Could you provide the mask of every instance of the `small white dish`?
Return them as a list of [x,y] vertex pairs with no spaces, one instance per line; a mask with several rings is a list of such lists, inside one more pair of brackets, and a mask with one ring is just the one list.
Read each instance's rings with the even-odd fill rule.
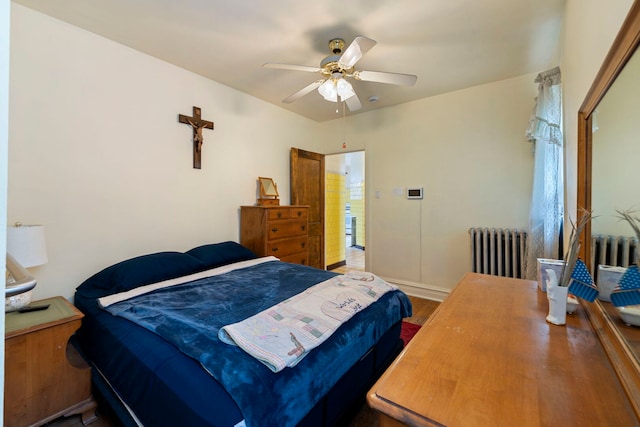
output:
[[623,322],[628,325],[640,326],[640,305],[633,305],[627,306],[616,307],[618,311]]
[[567,303],[566,312],[570,314],[574,313],[576,311],[579,304],[577,298],[572,295],[568,295],[567,299]]

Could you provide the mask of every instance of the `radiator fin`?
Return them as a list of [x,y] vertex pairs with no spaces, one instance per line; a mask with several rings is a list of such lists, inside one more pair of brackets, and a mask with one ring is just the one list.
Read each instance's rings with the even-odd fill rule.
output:
[[474,272],[499,276],[519,278],[524,278],[525,272],[524,266],[527,232],[522,229],[511,229],[473,227],[469,229],[472,270]]
[[635,264],[638,256],[638,239],[635,237],[606,235],[597,234],[592,236],[591,243],[591,265],[597,272],[597,265],[603,265],[625,267]]

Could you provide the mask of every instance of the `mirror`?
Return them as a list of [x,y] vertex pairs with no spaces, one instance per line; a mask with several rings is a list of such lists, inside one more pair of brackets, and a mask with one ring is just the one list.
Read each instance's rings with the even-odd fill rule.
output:
[[261,197],[278,197],[277,187],[272,178],[259,177],[260,184],[261,188]]
[[257,200],[257,205],[279,205],[279,195],[277,190],[277,186],[274,182],[272,178],[262,177],[258,177],[259,189],[259,196]]
[[[636,153],[640,148],[636,131],[631,136],[624,132],[637,120],[631,116],[640,114],[640,101],[637,95],[640,89],[627,87],[629,80],[637,80],[640,60],[640,54],[634,55],[640,41],[640,2],[635,1],[578,113],[578,209],[592,210],[596,218],[585,228],[581,237],[581,257],[593,272],[598,262],[592,262],[591,235],[596,233],[635,236],[629,224],[617,222],[615,210],[640,209],[640,194],[633,172],[640,169],[636,164]],[[637,414],[640,419],[640,352],[636,353],[635,349],[640,341],[640,328],[624,326],[615,309],[608,303],[597,300],[593,303],[583,303],[586,312]],[[630,139],[635,144],[633,148],[621,146]],[[623,185],[614,182],[623,178],[629,183]],[[631,169],[623,163],[628,160],[633,165]],[[616,186],[628,187],[618,193]],[[633,86],[640,85],[634,81]]]
[[633,178],[640,177],[640,144],[638,140],[637,115],[640,109],[640,52],[636,52],[628,61],[593,113],[592,152],[592,207],[595,217],[592,222],[592,234],[635,237],[633,230],[626,221],[620,221],[616,211],[635,210],[640,209],[640,187]]

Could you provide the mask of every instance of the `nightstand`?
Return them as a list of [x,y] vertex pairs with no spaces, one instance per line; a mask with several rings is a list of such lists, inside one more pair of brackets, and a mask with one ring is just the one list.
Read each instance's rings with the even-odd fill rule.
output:
[[85,425],[95,420],[96,403],[91,394],[91,369],[74,347],[69,343],[69,339],[80,326],[83,314],[63,297],[54,297],[33,302],[31,306],[50,305],[46,310],[23,313],[14,312],[5,314],[5,369],[4,420],[5,426],[39,426],[61,416],[82,414],[82,421]]

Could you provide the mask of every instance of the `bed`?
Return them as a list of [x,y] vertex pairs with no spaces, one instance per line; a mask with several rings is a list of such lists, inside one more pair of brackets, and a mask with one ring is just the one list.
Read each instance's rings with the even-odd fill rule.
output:
[[[73,340],[93,367],[94,392],[99,401],[105,402],[123,425],[166,426],[325,426],[344,425],[360,408],[367,390],[403,348],[400,333],[402,317],[411,316],[411,302],[405,294],[393,286],[386,292],[371,292],[377,298],[351,314],[313,349],[299,352],[305,353],[285,367],[274,367],[242,346],[241,340],[227,342],[232,335],[223,332],[301,297],[312,290],[335,282],[337,287],[365,278],[344,276],[310,267],[282,262],[272,257],[259,257],[234,241],[199,246],[187,252],[161,252],[133,258],[108,267],[89,278],[76,289],[74,303],[85,315],[82,326]],[[352,308],[354,298],[349,297],[346,309]],[[291,342],[300,343],[292,333]]]

